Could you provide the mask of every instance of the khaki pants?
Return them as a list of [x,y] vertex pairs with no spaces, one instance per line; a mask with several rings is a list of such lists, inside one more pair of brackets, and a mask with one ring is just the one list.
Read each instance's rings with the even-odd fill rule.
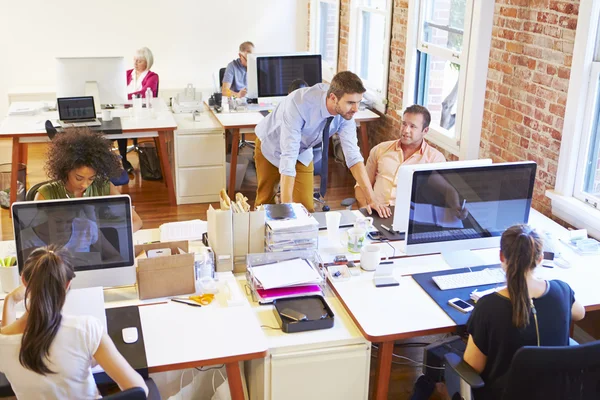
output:
[[[255,152],[254,157],[255,161],[258,185],[255,206],[266,204],[275,204],[276,187],[280,180],[279,168],[270,163],[263,155],[261,151],[261,141],[256,137],[255,144]],[[314,169],[312,161],[307,167],[298,161],[296,164],[296,174],[293,192],[293,201],[304,205],[309,212],[314,212],[314,200],[313,202]]]

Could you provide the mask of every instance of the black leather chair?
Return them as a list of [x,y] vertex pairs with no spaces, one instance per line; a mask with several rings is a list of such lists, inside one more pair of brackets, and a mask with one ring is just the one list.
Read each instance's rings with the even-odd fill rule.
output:
[[150,378],[145,380],[146,387],[147,385],[149,392],[147,397],[143,389],[139,387],[133,388],[106,396],[103,397],[103,399],[110,400],[162,400],[158,389],[154,381]]
[[[526,346],[516,351],[507,375],[501,400],[585,400],[600,399],[600,340],[586,344],[573,346],[547,347]],[[452,399],[472,399],[471,389],[483,388],[485,383],[475,370],[454,353],[445,354],[446,361],[445,378]],[[453,389],[451,382],[460,379],[460,389]]]

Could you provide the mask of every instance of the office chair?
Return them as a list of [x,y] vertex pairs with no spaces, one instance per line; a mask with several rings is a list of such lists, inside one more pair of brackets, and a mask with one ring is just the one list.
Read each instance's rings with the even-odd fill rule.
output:
[[0,398],[7,397],[11,397],[15,396],[15,395],[9,382],[6,377],[3,373],[0,373]]
[[[513,357],[511,365],[505,379],[504,391],[501,400],[563,400],[567,399],[588,400],[600,398],[600,340],[586,344],[573,346],[544,347],[525,346],[518,350]],[[445,355],[446,361],[445,378],[449,393],[453,399],[461,399],[468,400],[472,399],[471,389],[483,388],[485,383],[477,373],[455,353],[449,353]]]

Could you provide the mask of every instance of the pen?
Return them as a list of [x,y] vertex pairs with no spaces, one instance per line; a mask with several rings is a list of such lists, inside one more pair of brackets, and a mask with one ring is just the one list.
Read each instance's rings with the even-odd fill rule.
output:
[[393,264],[393,261],[384,261],[380,262],[380,265],[386,265]]
[[466,203],[466,199],[463,199],[463,201],[462,205],[461,210],[464,210]]
[[203,307],[199,304],[196,304],[181,300],[175,299],[171,299],[171,301],[187,305],[194,307]]
[[385,225],[381,224],[380,225],[381,227],[390,233],[392,233],[393,235],[394,231],[390,228]]

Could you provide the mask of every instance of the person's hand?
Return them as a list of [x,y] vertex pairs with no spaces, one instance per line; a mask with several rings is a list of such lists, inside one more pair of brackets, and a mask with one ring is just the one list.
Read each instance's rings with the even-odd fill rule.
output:
[[454,209],[455,215],[458,219],[462,220],[466,219],[469,213],[467,208],[466,206],[464,207],[459,207]]
[[247,93],[247,88],[245,88],[241,89],[238,93],[238,97],[241,98],[245,97]]
[[7,295],[7,299],[9,298],[14,302],[12,303],[17,304],[23,301],[25,297],[25,288],[23,285],[19,285],[19,286]]
[[381,218],[387,218],[391,216],[391,211],[389,207],[379,203],[374,202],[370,202],[372,203],[367,204],[366,208],[369,215],[372,214],[372,210],[375,210]]

